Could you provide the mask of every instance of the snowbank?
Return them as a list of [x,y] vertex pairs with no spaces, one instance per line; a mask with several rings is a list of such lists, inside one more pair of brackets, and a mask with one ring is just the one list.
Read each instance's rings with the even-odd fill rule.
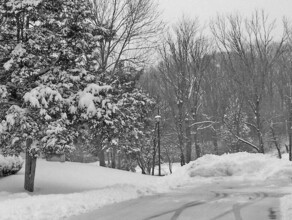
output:
[[5,157],[2,155],[0,155],[0,177],[3,176],[5,176],[17,173],[22,167],[23,163],[23,159],[21,157],[13,156],[9,156]]
[[60,219],[93,210],[105,205],[111,204],[113,203],[136,198],[142,195],[146,195],[150,193],[149,189],[138,187],[133,185],[129,185],[117,184],[119,185],[107,187],[102,189],[70,194],[55,194],[47,195],[31,196],[25,193],[16,194],[1,203],[0,207],[1,219],[4,220],[14,220],[12,219],[31,220],[35,219],[38,220],[47,219],[49,220]]
[[282,159],[282,160],[276,158],[269,155],[257,154],[253,154],[242,152],[241,153],[229,154],[225,154],[220,156],[214,155],[206,155],[182,167],[176,169],[173,175],[168,176],[163,182],[167,183],[170,187],[174,187],[190,183],[199,184],[203,182],[211,182],[215,179],[219,179],[226,178],[234,180],[244,180],[257,181],[278,180],[291,182],[292,174],[292,164],[290,161]]

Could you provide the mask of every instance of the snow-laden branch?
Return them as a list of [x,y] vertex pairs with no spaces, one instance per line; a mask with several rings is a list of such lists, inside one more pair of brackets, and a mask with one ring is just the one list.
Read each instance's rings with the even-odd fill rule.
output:
[[196,129],[201,130],[202,130],[212,127],[213,123],[211,124],[210,124],[206,126],[201,126]]
[[197,125],[208,123],[214,124],[216,122],[212,121],[199,121],[201,122],[196,122],[190,125],[190,127]]
[[6,98],[8,94],[7,89],[5,85],[0,85],[0,98],[2,99]]
[[[111,89],[111,86],[100,86],[96,84],[89,84],[83,91],[79,91],[77,95],[78,105],[79,108],[87,110],[86,111],[86,117],[88,116],[92,116],[96,115],[100,119],[104,113],[107,115],[113,113],[115,113],[116,107],[116,106],[111,103],[110,100],[100,95],[101,90],[106,92]],[[104,111],[107,109],[109,111]]]
[[238,140],[239,141],[240,141],[250,146],[259,152],[260,151],[258,147],[250,142],[246,140],[245,140],[242,138],[236,135],[235,136]]
[[245,124],[250,126],[254,128],[255,130],[259,132],[259,128],[255,125],[251,123],[245,122],[244,121]]
[[63,99],[59,91],[53,89],[47,86],[41,85],[37,87],[26,93],[23,98],[25,99],[23,100],[31,105],[31,106],[39,108],[44,107],[44,108],[48,108],[48,106],[49,102],[56,101],[56,102],[61,101],[63,101]]

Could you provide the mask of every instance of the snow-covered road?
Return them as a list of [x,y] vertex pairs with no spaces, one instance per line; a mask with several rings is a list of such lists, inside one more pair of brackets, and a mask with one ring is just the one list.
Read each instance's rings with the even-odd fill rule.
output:
[[270,183],[268,184],[260,184],[256,185],[252,183],[232,181],[218,182],[195,188],[191,186],[187,186],[170,193],[154,195],[107,206],[89,213],[69,218],[69,220],[117,220],[115,219],[124,220],[186,220],[190,219],[203,220],[258,220],[281,219],[280,212],[280,198],[287,194],[289,189],[282,185]]

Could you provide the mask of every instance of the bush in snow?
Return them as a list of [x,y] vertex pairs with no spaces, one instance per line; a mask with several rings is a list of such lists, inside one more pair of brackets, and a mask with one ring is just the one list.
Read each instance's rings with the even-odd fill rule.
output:
[[17,156],[9,156],[5,157],[1,155],[0,156],[0,177],[6,176],[10,175],[15,174],[21,169],[23,164],[23,160],[21,157]]

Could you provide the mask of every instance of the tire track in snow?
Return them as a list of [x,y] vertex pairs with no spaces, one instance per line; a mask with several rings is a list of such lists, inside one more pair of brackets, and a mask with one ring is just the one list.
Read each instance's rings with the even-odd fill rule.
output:
[[183,205],[178,208],[174,209],[161,213],[154,215],[143,220],[149,220],[169,214],[174,212],[174,214],[171,219],[172,220],[177,220],[179,216],[183,213],[183,211],[189,208],[194,207],[196,206],[205,204],[210,202],[219,200],[223,198],[225,198],[229,195],[227,193],[217,192],[211,192],[215,194],[216,195],[212,198],[206,201],[195,201],[189,202]]
[[[249,206],[258,202],[266,198],[267,197],[269,197],[269,193],[258,192],[254,193],[241,193],[236,195],[247,196],[245,195],[249,196],[249,199],[250,201],[246,203],[237,203],[232,206],[232,209],[222,213],[216,216],[209,220],[215,220],[224,216],[228,214],[233,212],[235,217],[235,220],[243,220],[243,219],[241,215],[241,209],[245,207]],[[234,195],[234,193],[230,193],[230,195]]]
[[249,201],[244,203],[235,203],[230,210],[228,210],[210,219],[211,220],[215,220],[231,213],[233,213],[235,218],[235,220],[243,220],[242,216],[241,215],[241,210],[246,207],[254,204],[268,197],[277,197],[280,195],[275,195],[266,193],[264,192],[246,193],[230,192],[231,193],[222,192],[218,192],[212,191],[213,194],[214,192],[214,197],[205,201],[196,201],[189,202],[183,205],[178,208],[169,210],[149,217],[143,220],[149,220],[153,219],[172,213],[174,213],[170,220],[177,220],[183,212],[184,211],[189,208],[206,204],[220,200],[226,198],[233,196],[234,197],[242,197],[247,196]]

